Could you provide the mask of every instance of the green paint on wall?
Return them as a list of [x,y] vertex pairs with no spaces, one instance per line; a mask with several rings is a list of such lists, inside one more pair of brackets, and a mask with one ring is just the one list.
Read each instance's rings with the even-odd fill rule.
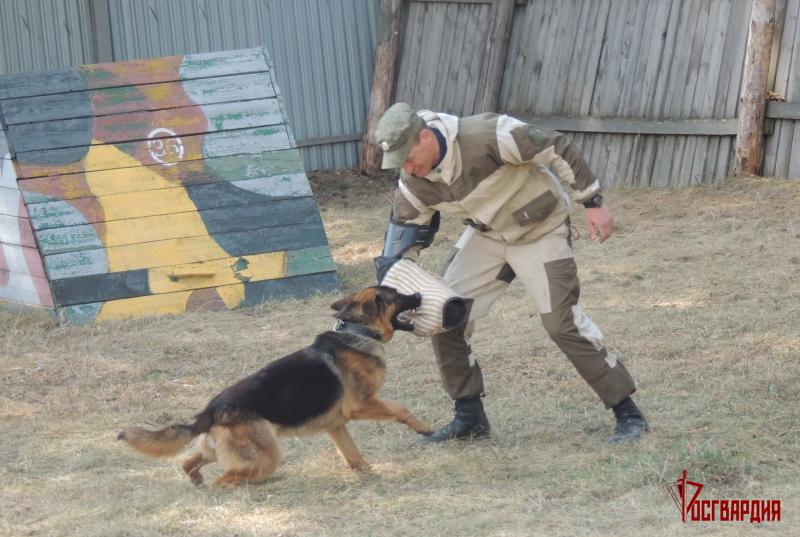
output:
[[287,276],[302,274],[306,274],[336,270],[336,266],[332,259],[330,251],[328,246],[320,246],[306,249],[287,252],[285,272]]
[[236,278],[240,281],[245,283],[250,281],[251,277],[242,275],[241,273],[249,268],[249,261],[241,256],[232,266],[233,271]]

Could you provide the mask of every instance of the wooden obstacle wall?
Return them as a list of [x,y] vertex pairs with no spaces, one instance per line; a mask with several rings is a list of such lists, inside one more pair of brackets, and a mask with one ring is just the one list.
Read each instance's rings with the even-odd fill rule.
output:
[[262,48],[96,65],[0,77],[0,114],[3,126],[0,149],[4,155],[0,189],[0,299],[57,309],[62,318],[83,321],[255,304],[272,297],[301,296],[337,288],[335,271],[320,216],[302,165],[267,54]]

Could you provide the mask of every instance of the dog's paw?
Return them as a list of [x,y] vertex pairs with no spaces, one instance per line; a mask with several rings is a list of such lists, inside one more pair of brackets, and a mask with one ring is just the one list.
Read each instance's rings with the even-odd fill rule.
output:
[[423,430],[418,430],[416,431],[419,435],[427,437],[428,436],[432,435],[434,432],[434,430],[432,429],[421,429]]
[[349,468],[355,471],[362,472],[371,472],[371,466],[368,462],[364,461],[354,461],[348,463]]

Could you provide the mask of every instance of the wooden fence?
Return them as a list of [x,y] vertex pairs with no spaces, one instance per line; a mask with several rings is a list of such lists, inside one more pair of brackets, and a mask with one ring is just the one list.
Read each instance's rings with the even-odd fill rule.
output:
[[[735,139],[739,130],[741,92],[753,0],[393,0],[382,5],[403,4],[396,14],[401,20],[395,63],[396,81],[393,88],[373,87],[373,92],[388,91],[392,98],[385,101],[406,101],[414,107],[465,115],[486,111],[499,111],[570,133],[598,175],[614,186],[678,186],[710,182],[728,175],[733,168]],[[774,102],[766,109],[766,152],[763,173],[800,180],[800,159],[794,145],[800,141],[800,54],[793,54],[798,42],[800,0],[756,0],[776,3],[772,52],[768,88],[788,102]]]

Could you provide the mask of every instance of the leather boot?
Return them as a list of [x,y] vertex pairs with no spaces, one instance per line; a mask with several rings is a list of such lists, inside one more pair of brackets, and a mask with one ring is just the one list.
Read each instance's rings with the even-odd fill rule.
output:
[[453,439],[477,439],[489,437],[490,427],[480,396],[468,398],[459,399],[455,400],[455,414],[453,420],[447,425],[441,428],[430,435],[421,437],[424,441],[435,443]]
[[642,434],[649,431],[649,426],[643,414],[633,401],[628,397],[613,407],[612,407],[616,420],[616,426],[613,434],[608,440],[610,443],[615,444],[635,440],[639,438]]

